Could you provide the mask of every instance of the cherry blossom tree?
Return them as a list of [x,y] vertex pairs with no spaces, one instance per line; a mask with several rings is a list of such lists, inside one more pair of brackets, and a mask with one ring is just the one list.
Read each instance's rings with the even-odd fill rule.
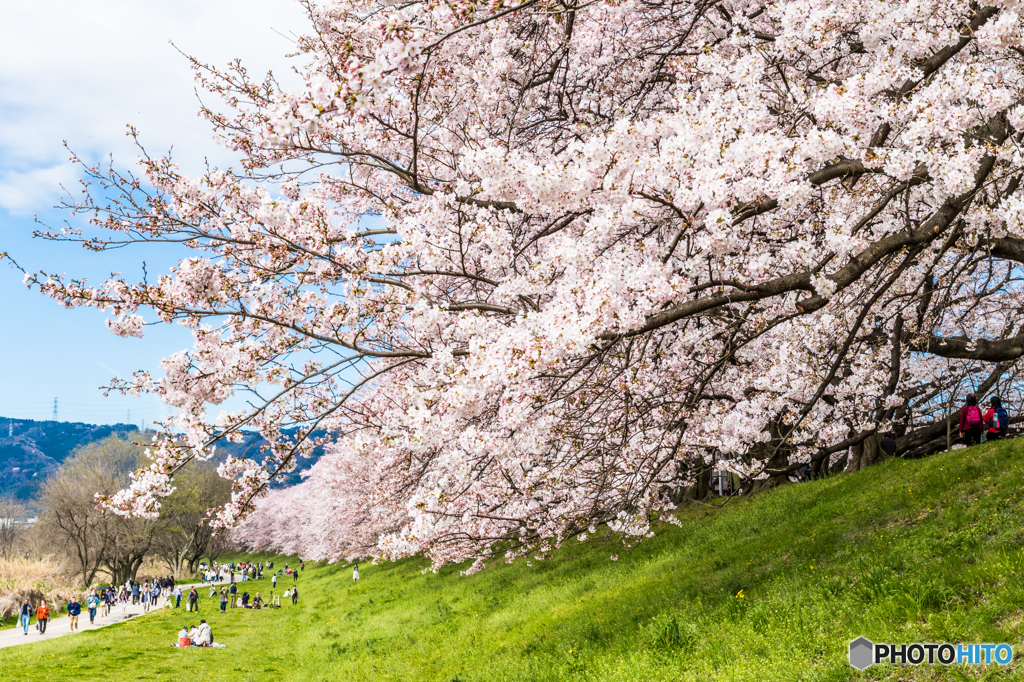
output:
[[[47,230],[45,236],[103,250],[143,241],[192,251],[165,275],[137,282],[117,276],[98,284],[36,272],[25,280],[65,305],[106,309],[113,333],[140,337],[151,324],[182,323],[195,335],[193,348],[164,360],[162,376],[141,372],[111,388],[157,395],[179,410],[151,446],[152,464],[105,504],[123,513],[154,515],[181,467],[254,429],[269,443],[260,456],[231,458],[219,469],[236,487],[217,522],[227,526],[257,510],[240,531],[250,543],[324,558],[428,556],[435,565],[494,557],[539,556],[570,538],[585,538],[603,524],[623,538],[641,539],[716,467],[739,475],[747,492],[778,484],[798,467],[858,469],[878,459],[878,433],[896,430],[900,453],[916,456],[944,447],[951,409],[968,389],[1017,397],[1024,344],[1024,195],[1020,191],[1024,126],[1024,29],[1017,5],[942,1],[704,0],[401,2],[340,0],[307,5],[311,28],[298,44],[302,87],[286,89],[235,64],[223,70],[193,59],[197,80],[215,102],[202,111],[242,165],[186,177],[169,158],[141,154],[142,176],[83,163],[88,192],[67,206],[92,222]],[[317,428],[334,434],[303,484],[265,498],[268,481],[311,452]],[[207,421],[207,410],[243,391],[251,407]]]

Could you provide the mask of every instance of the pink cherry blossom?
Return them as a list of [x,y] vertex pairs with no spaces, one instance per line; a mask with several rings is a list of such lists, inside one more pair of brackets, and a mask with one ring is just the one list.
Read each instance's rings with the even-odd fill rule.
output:
[[[108,310],[112,332],[136,337],[150,324],[178,323],[192,330],[194,347],[164,360],[160,377],[142,372],[110,389],[155,394],[179,410],[149,448],[152,463],[106,505],[124,514],[155,514],[179,467],[254,429],[267,441],[263,451],[224,462],[220,472],[235,481],[234,499],[216,517],[252,546],[327,559],[426,555],[434,565],[541,556],[570,538],[591,536],[603,524],[627,544],[641,540],[712,467],[737,473],[747,491],[778,483],[805,463],[829,469],[882,430],[896,429],[901,453],[923,453],[945,445],[947,416],[968,389],[1014,398],[1024,342],[1024,201],[1021,197],[1024,79],[1021,17],[1014,6],[903,0],[750,2],[438,3],[339,0],[308,5],[311,27],[299,45],[304,87],[284,91],[273,78],[255,79],[238,63],[221,70],[195,59],[197,82],[222,103],[202,110],[225,145],[240,153],[241,167],[188,178],[168,159],[142,155],[145,179],[84,165],[94,189],[67,207],[92,219],[90,227],[49,231],[47,236],[101,250],[136,242],[183,244],[192,254],[165,274],[134,283],[115,275],[98,285],[39,271],[26,282],[66,305]],[[326,451],[300,485],[268,494],[268,483],[322,443]],[[241,392],[252,407],[208,421],[207,410]]]

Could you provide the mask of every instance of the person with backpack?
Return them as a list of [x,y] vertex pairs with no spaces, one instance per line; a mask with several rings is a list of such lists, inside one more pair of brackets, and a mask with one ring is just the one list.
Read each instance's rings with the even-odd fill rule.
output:
[[984,416],[984,422],[988,428],[987,435],[987,440],[996,440],[1005,438],[1009,424],[1008,412],[1001,406],[1001,399],[997,396],[993,396],[990,400],[990,407],[986,412]]
[[981,411],[977,404],[977,397],[973,394],[968,394],[965,401],[966,403],[961,409],[959,419],[959,433],[965,444],[969,446],[980,443],[983,423],[983,419]]
[[99,599],[95,592],[92,592],[87,599],[86,603],[89,615],[91,626],[94,622],[99,604]]

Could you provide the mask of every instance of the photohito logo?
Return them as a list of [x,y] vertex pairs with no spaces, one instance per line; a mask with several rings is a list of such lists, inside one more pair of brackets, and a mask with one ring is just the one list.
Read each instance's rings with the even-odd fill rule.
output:
[[859,670],[864,670],[872,665],[881,663],[918,665],[923,663],[944,665],[961,664],[973,665],[992,664],[1007,665],[1013,660],[1013,650],[1009,644],[986,644],[917,643],[896,645],[883,643],[874,644],[863,636],[851,641],[849,647],[849,664]]

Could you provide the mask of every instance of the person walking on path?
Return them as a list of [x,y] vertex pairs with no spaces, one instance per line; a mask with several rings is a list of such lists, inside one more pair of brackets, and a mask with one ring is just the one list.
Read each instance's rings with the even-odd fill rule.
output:
[[36,613],[37,623],[37,629],[40,634],[45,634],[46,627],[49,619],[49,608],[45,601],[39,605]]
[[25,599],[22,605],[19,613],[19,617],[24,631],[24,635],[28,636],[28,630],[32,612],[32,608],[28,599]]
[[144,586],[141,592],[141,599],[144,613],[148,613],[150,608],[150,600],[151,594],[148,586]]
[[180,608],[181,601],[183,592],[180,585],[175,588],[174,594],[176,601],[175,608]]
[[981,433],[983,420],[981,411],[977,404],[977,397],[973,394],[968,394],[965,401],[966,404],[961,408],[959,419],[959,433],[964,442],[968,446],[981,443]]
[[357,562],[354,566],[353,577],[353,581],[358,581],[359,579],[359,567]]
[[293,587],[291,590],[291,595],[292,605],[297,605],[298,595],[297,587]]
[[87,599],[87,607],[89,615],[90,623],[92,625],[94,624],[95,618],[99,604],[99,600],[95,592],[92,592]]
[[81,612],[81,606],[76,597],[72,597],[72,598],[68,605],[67,610],[69,615],[70,629],[72,633],[79,629],[78,623]]
[[151,594],[151,606],[156,609],[160,594],[160,588],[156,582],[154,582],[152,587]]
[[220,594],[220,609],[221,613],[226,613],[227,604],[229,597],[228,592],[226,587],[221,587]]
[[132,604],[135,605],[139,604],[140,596],[140,586],[137,584],[132,584],[131,587],[132,600]]

